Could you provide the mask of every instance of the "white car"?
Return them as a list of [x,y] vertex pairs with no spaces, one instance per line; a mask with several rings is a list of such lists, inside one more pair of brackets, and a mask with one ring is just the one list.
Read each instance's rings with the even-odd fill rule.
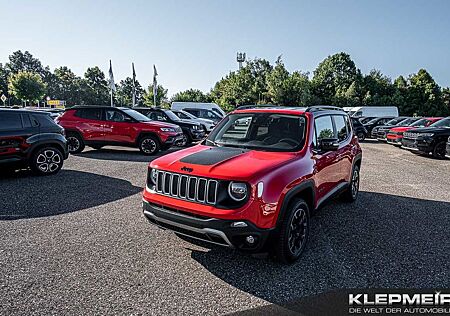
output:
[[199,118],[188,112],[181,110],[173,110],[171,111],[181,119],[186,119],[194,121],[200,123],[205,129],[207,133],[211,132],[211,130],[215,127],[216,123],[214,121],[207,119]]

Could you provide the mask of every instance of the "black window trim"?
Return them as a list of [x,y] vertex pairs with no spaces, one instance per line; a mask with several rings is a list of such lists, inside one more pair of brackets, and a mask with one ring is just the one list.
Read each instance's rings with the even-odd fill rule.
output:
[[[351,133],[352,135],[351,131],[348,131],[348,129],[349,125],[347,124],[348,120],[346,122],[345,117],[348,115],[340,114],[331,114],[333,123],[334,131],[334,132],[337,137],[337,138],[339,141],[339,144],[341,144],[348,141],[350,137]],[[334,116],[340,116],[344,117],[344,122],[346,126],[347,134],[346,138],[345,139],[341,141],[339,140],[339,136],[336,126],[335,119],[334,121]]]

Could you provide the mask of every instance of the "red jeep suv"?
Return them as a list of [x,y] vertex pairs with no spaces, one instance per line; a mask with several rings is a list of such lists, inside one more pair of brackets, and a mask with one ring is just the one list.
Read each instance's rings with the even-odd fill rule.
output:
[[66,130],[66,136],[70,153],[78,153],[82,151],[87,144],[97,150],[106,145],[113,145],[133,147],[138,147],[143,154],[150,155],[157,153],[161,149],[168,149],[176,142],[182,139],[183,133],[179,126],[167,123],[152,121],[144,115],[138,112],[128,108],[121,108],[101,106],[75,106],[65,111],[65,113],[55,120],[60,125]]
[[362,152],[348,115],[339,108],[327,106],[318,106],[309,108],[268,106],[264,107],[249,106],[239,108],[225,117],[206,139],[199,145],[163,156],[151,162],[148,169],[147,184],[143,194],[143,213],[150,222],[162,228],[174,231],[178,234],[245,251],[257,252],[270,250],[281,262],[292,262],[300,257],[308,238],[311,213],[336,194],[340,194],[346,201],[354,201],[358,196]]

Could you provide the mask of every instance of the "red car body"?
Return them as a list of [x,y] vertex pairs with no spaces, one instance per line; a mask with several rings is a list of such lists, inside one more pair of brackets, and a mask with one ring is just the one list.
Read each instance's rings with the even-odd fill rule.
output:
[[[408,131],[412,129],[423,127],[427,127],[443,118],[439,117],[429,117],[427,118],[423,118],[423,120],[427,120],[423,124],[414,126],[414,124],[411,126],[407,126],[397,127],[390,129],[386,137],[388,143],[398,146],[401,146],[404,132]],[[418,123],[419,121],[415,122]]]
[[[291,202],[298,198],[305,200],[311,212],[316,209],[332,196],[347,189],[352,180],[352,170],[361,164],[362,153],[357,138],[354,134],[349,119],[347,127],[348,134],[345,140],[339,142],[335,150],[321,151],[312,144],[317,142],[315,138],[315,119],[322,116],[346,116],[342,111],[298,108],[260,108],[236,110],[233,114],[258,113],[276,113],[282,115],[292,115],[305,117],[305,126],[304,143],[298,151],[290,152],[274,152],[258,150],[243,150],[239,153],[239,149],[207,146],[207,142],[163,156],[151,162],[149,166],[149,179],[143,193],[144,214],[150,222],[188,236],[243,250],[260,250],[279,228]],[[208,190],[210,181],[219,181],[219,183],[240,182],[248,184],[248,199],[234,207],[219,206],[178,197],[179,192],[175,195],[158,192],[158,185],[152,186],[151,170],[155,170],[157,180],[159,176],[170,177],[170,186],[174,182],[183,183],[177,176],[184,176],[207,180]],[[217,223],[213,228],[219,234],[202,238],[200,234],[211,228],[203,223],[197,223],[196,219]],[[242,242],[242,237],[250,235],[258,237],[258,243],[253,248]],[[219,157],[214,163],[202,163],[204,157]],[[245,228],[228,228],[236,222],[246,224]],[[225,118],[214,130],[218,131],[226,122]],[[216,195],[225,194],[226,185]],[[229,150],[234,151],[230,157],[226,156]],[[171,187],[167,192],[175,191],[176,187]],[[259,186],[263,186],[262,193]]]
[[[140,121],[135,119],[126,114],[131,110],[124,108],[98,107],[88,106],[76,106],[65,111],[60,117],[56,119],[57,123],[65,128],[70,149],[70,141],[77,141],[81,142],[83,146],[88,145],[95,147],[99,147],[107,145],[114,145],[134,147],[139,147],[143,136],[152,136],[158,144],[158,148],[166,149],[170,147],[182,134],[181,128],[176,125],[154,121]],[[116,121],[107,119],[104,111],[112,111],[117,112],[120,118],[126,118],[126,120]],[[86,110],[91,111],[93,110],[100,111],[98,116],[94,118],[83,117],[77,112]]]

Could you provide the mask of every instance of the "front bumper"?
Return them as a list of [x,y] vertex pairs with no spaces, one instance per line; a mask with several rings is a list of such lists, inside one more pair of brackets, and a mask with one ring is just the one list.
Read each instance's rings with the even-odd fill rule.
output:
[[392,144],[397,146],[401,146],[402,144],[402,138],[404,137],[396,135],[390,136],[390,134],[388,134],[386,140],[387,138],[387,143]]
[[429,140],[419,138],[415,139],[407,139],[403,138],[402,143],[402,148],[403,148],[423,154],[428,154],[433,150],[432,141],[427,141]]
[[[143,200],[143,213],[149,222],[161,228],[170,230],[182,235],[199,240],[214,244],[246,251],[253,252],[261,251],[273,229],[262,229],[257,227],[249,221],[241,220],[227,220],[197,215]],[[247,243],[246,238],[251,235],[254,240],[253,244]],[[232,227],[230,224],[240,222],[240,227]]]
[[183,133],[179,133],[175,135],[168,136],[165,141],[164,144],[168,145],[172,145],[179,141],[181,141],[183,136]]
[[202,130],[190,130],[190,135],[193,141],[197,141],[202,140],[205,136],[205,132],[202,128]]

